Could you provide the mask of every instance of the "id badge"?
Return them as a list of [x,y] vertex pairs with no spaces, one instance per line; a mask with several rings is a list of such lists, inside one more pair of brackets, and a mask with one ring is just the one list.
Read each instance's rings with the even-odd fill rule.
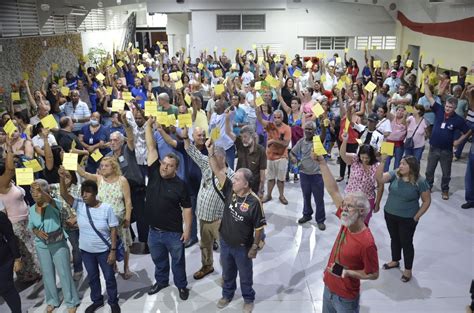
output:
[[118,157],[119,164],[120,162],[121,164],[124,160],[124,157],[122,155]]
[[[92,138],[89,139],[89,144],[92,145],[94,141],[94,139]],[[442,126],[442,128],[443,128],[443,127]]]
[[443,122],[440,127],[441,129],[445,129],[446,125],[446,124],[447,123]]

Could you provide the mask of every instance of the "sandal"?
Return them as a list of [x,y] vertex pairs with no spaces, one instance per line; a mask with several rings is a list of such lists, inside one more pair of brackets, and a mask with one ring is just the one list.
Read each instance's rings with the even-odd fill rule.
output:
[[120,274],[123,279],[126,280],[131,279],[129,278],[133,277],[133,273],[129,271],[122,273],[120,273]]
[[336,180],[336,182],[340,182],[344,180],[344,177],[338,177]]
[[410,277],[403,275],[402,274],[401,281],[405,283],[410,281],[412,277],[410,275]]
[[383,264],[382,268],[385,270],[387,270],[395,268],[399,268],[400,266],[399,262],[395,262],[397,263],[394,265],[389,265],[389,263],[387,263]]
[[46,312],[47,313],[51,313],[57,308],[51,305],[47,305]]

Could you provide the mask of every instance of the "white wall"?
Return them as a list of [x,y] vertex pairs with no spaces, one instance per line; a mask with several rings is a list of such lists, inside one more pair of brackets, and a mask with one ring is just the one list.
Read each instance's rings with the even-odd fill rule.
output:
[[[264,11],[251,10],[251,14],[266,13],[266,31],[216,31],[216,14],[224,14],[249,13],[249,11],[192,11],[192,32],[191,51],[192,57],[198,56],[200,50],[207,49],[212,51],[214,46],[225,47],[232,57],[236,48],[250,49],[253,44],[272,44],[282,46],[282,52],[292,56],[297,53],[303,56],[315,56],[318,51],[312,50],[303,50],[303,36],[341,36],[376,35],[395,35],[395,22],[382,6],[377,6],[341,3],[319,3],[315,4],[307,4],[303,7],[284,10]],[[363,51],[353,51],[354,43],[350,39],[349,46],[350,50],[349,55],[355,57],[360,65],[364,64]],[[376,58],[390,59],[393,53],[392,49],[375,51]],[[326,50],[319,52],[324,52],[329,56],[336,51]],[[344,51],[337,51],[341,55]]]
[[414,22],[425,23],[435,23],[448,22],[468,18],[474,16],[474,6],[470,5],[465,5],[435,4],[431,4],[426,0],[398,0],[397,6],[399,11],[400,11],[409,19]]
[[90,48],[95,47],[100,47],[106,50],[112,54],[113,50],[113,45],[117,46],[121,44],[125,33],[125,29],[117,29],[113,30],[95,31],[89,32],[85,32],[81,33],[82,44],[83,50],[83,54],[87,54]]

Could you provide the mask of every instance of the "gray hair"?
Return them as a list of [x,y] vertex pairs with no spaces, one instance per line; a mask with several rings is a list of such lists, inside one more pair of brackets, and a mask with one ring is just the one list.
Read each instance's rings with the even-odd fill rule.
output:
[[274,114],[274,115],[278,113],[281,114],[282,118],[284,115],[284,114],[282,110],[278,109],[276,110],[275,110],[273,114]]
[[311,121],[306,121],[304,125],[304,127],[310,126],[311,128],[316,129],[316,125],[315,122]]
[[49,183],[44,179],[36,179],[35,182],[36,183],[39,185],[40,189],[44,192],[49,193],[50,191]]
[[244,132],[245,133],[251,136],[254,136],[255,132],[254,128],[252,128],[254,127],[250,125],[246,125],[241,128],[240,132],[241,136]]
[[176,163],[176,168],[178,168],[180,163],[180,159],[179,159],[178,155],[172,152],[168,153],[165,157],[166,158],[174,159]]
[[458,99],[452,96],[451,96],[447,98],[446,101],[447,102],[448,102],[456,107],[457,107],[458,101]]
[[455,85],[452,90],[453,92],[458,90],[462,90],[462,86],[460,85]]
[[366,194],[360,191],[355,191],[357,192],[353,192],[346,194],[345,199],[351,198],[353,201],[354,208],[355,207],[359,209],[363,209],[362,215],[364,219],[367,215],[369,211],[370,205]]
[[162,99],[169,102],[170,99],[168,94],[164,92],[162,94],[161,92],[158,96],[158,99]]
[[241,168],[237,170],[237,172],[241,172],[243,174],[244,178],[248,183],[250,185],[252,181],[253,177],[253,174],[251,170],[247,168]]
[[226,156],[226,152],[224,148],[220,146],[215,146],[214,149],[214,153],[219,156],[225,158]]
[[122,133],[118,131],[114,131],[116,132],[111,133],[109,137],[113,136],[111,135],[117,136],[119,140],[123,142],[125,138],[124,137]]

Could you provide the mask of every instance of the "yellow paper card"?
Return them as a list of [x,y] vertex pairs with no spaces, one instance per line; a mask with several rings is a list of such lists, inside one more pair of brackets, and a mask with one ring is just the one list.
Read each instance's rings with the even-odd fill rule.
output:
[[123,61],[120,61],[116,64],[120,67],[123,67],[124,65]]
[[61,87],[60,91],[62,95],[67,96],[69,95],[70,90],[69,88],[64,86],[65,87]]
[[203,63],[199,63],[197,67],[198,67],[199,70],[202,70],[204,68],[204,64]]
[[377,50],[377,46],[375,45],[373,45],[372,48],[372,50]]
[[370,92],[373,92],[377,86],[372,82],[370,80],[369,82],[365,87],[364,89]]
[[324,109],[322,108],[321,104],[317,103],[312,107],[312,111],[316,117],[318,117],[322,115],[324,113]]
[[29,74],[25,72],[22,73],[23,80],[29,80]]
[[222,48],[221,50],[223,55],[226,51],[226,48]]
[[141,72],[145,70],[145,66],[142,64],[141,64],[137,66],[137,69]]
[[59,87],[63,87],[64,85],[64,78],[60,78],[58,81],[58,83]]
[[45,117],[41,119],[41,122],[44,128],[53,129],[57,129],[58,127],[58,125],[55,118],[50,114]]
[[132,92],[122,92],[122,99],[126,101],[129,101],[133,99],[133,97],[131,93]]
[[137,77],[140,78],[144,78],[144,75],[143,74],[139,72],[138,74],[137,72]]
[[253,50],[256,50],[257,46],[256,44],[253,44],[252,47]]
[[184,101],[189,105],[191,105],[192,100],[190,95],[188,94],[186,94],[185,98],[184,96]]
[[13,92],[12,91],[11,96],[12,101],[19,101],[21,100],[19,92]]
[[345,80],[339,79],[336,87],[338,88],[336,89],[342,90],[340,89],[344,88],[344,86]]
[[342,63],[342,59],[339,57],[337,57],[336,60],[336,64],[338,64]]
[[220,137],[220,128],[216,127],[211,130],[211,137],[212,141],[217,141]]
[[357,138],[356,139],[356,140],[359,146],[363,145],[363,143],[361,139]]
[[171,80],[175,81],[179,80],[178,79],[176,72],[173,72],[169,74]]
[[407,113],[413,113],[414,111],[414,110],[413,106],[409,105],[406,105],[405,108]]
[[43,71],[40,72],[41,77],[48,77],[48,72],[43,70]]
[[113,87],[106,87],[106,94],[108,95],[112,95],[113,89]]
[[166,123],[170,126],[175,126],[176,124],[176,118],[174,114],[169,114],[168,116],[167,114],[167,119],[168,123]]
[[[162,125],[165,126],[169,125],[168,124],[168,116],[167,118],[166,112],[158,112],[157,118],[157,122]],[[160,113],[164,113],[165,114],[160,114]]]
[[100,81],[102,81],[106,78],[105,77],[102,73],[100,73],[96,75],[96,79]]
[[455,84],[458,83],[458,76],[451,76],[450,78],[451,84]]
[[109,70],[109,73],[113,75],[116,73],[117,73],[117,69],[115,67],[111,67]]
[[308,68],[312,68],[313,66],[313,64],[311,60],[310,60],[306,62],[305,67]]
[[313,147],[314,153],[318,156],[322,156],[327,154],[327,152],[324,147],[319,136],[314,136],[313,139]]
[[263,82],[259,81],[255,83],[255,88],[254,86],[255,90],[259,91],[257,90],[261,90],[261,83]]
[[111,59],[107,59],[106,64],[107,66],[111,66],[112,64],[112,60]]
[[5,124],[4,129],[4,130],[11,138],[11,136],[17,129],[17,128],[14,123],[13,123],[11,119]]
[[28,168],[32,168],[34,172],[38,172],[43,170],[43,169],[39,162],[35,159],[31,160],[22,162],[24,166]]
[[346,77],[346,81],[345,79],[347,85],[351,85],[352,81],[351,76],[347,75]]
[[181,71],[177,71],[176,74],[179,80],[180,78],[181,80],[182,74],[182,72]]
[[263,99],[260,95],[258,95],[255,100],[256,107],[257,106],[262,106],[260,105],[264,104],[264,100]]
[[474,84],[474,75],[467,75],[466,80],[465,80],[467,83]]
[[350,120],[346,117],[345,121],[344,132],[345,132],[347,133],[349,129],[350,125]]
[[98,162],[103,156],[99,149],[96,149],[91,155],[92,159],[96,162]]
[[33,183],[34,179],[34,172],[32,168],[16,168],[15,171],[16,177],[16,181],[17,185],[30,185]]
[[185,113],[187,114],[179,114],[178,117],[178,123],[180,128],[184,128],[184,126],[191,127],[192,127],[192,118],[190,113]]
[[111,107],[112,112],[122,112],[124,109],[125,104],[125,100],[114,99],[112,102],[112,109]]
[[223,73],[221,69],[216,69],[214,72],[215,76],[218,77],[222,77],[223,75]]
[[302,75],[302,71],[298,69],[297,69],[293,72],[293,76],[297,78],[298,78]]
[[374,68],[381,68],[381,60],[374,60],[373,63]]
[[381,149],[381,153],[382,155],[385,154],[389,156],[393,156],[394,154],[394,143],[392,142],[382,142]]
[[215,94],[217,95],[221,95],[225,90],[224,85],[222,84],[217,84],[219,85],[215,85],[214,90]]
[[51,67],[53,71],[57,71],[59,67],[58,64],[54,63],[52,63]]
[[322,75],[321,76],[321,82],[326,82],[326,75],[324,74]]
[[62,163],[64,167],[66,170],[70,170],[77,171],[78,161],[78,154],[76,153],[64,153],[63,156],[63,161]]
[[181,89],[183,87],[183,83],[179,80],[176,82],[175,83],[175,89]]
[[350,52],[349,51],[349,48],[345,48],[344,51],[346,53]]
[[406,62],[406,66],[410,68],[411,66],[412,68],[413,60],[408,59]]

